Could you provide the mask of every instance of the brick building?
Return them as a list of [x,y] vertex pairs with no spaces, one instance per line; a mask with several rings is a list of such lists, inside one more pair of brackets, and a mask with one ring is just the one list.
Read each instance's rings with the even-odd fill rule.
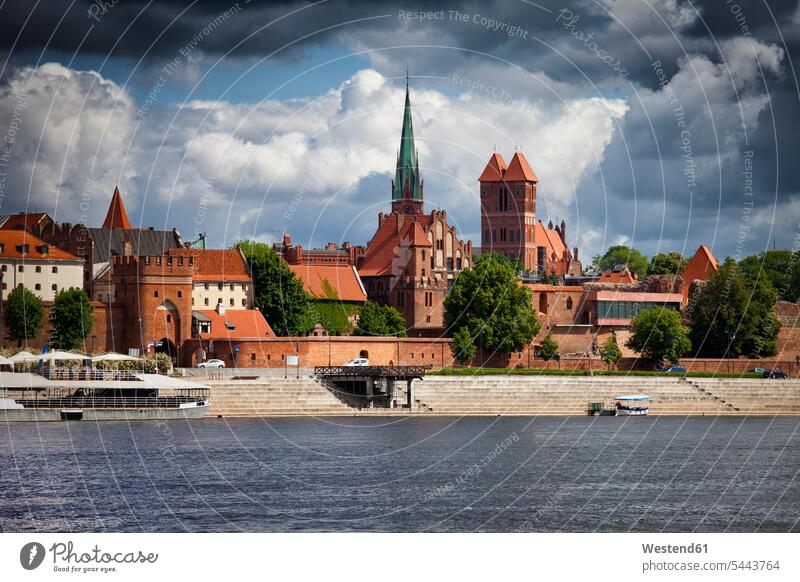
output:
[[564,276],[580,276],[581,270],[577,246],[571,253],[567,245],[566,224],[562,219],[560,226],[554,226],[550,221],[546,227],[536,219],[536,203],[538,179],[523,153],[516,152],[508,166],[500,153],[494,152],[479,178],[481,207],[481,253],[495,252],[505,255],[512,261],[519,260],[523,271],[530,274]]
[[458,239],[456,228],[447,224],[447,212],[435,210],[426,215],[424,209],[424,185],[418,168],[418,154],[415,148],[409,91],[407,85],[400,147],[392,189],[392,210],[389,214],[379,213],[378,229],[368,244],[363,260],[358,260],[358,272],[363,281],[370,300],[397,308],[404,316],[410,335],[437,333],[443,327],[443,302],[453,280],[460,271],[472,265],[472,243]]

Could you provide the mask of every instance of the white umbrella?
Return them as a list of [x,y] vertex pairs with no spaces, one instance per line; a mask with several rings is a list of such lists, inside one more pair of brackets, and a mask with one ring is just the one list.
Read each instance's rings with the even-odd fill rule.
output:
[[13,366],[15,362],[12,360],[3,356],[0,356],[0,365],[9,365]]
[[142,359],[140,358],[124,354],[112,352],[92,357],[93,362],[108,361],[139,361]]
[[14,355],[9,358],[11,361],[16,363],[34,361],[38,361],[39,357],[29,352],[25,351],[21,351]]
[[42,358],[46,360],[81,360],[88,359],[89,356],[82,354],[73,353],[65,351],[52,351],[37,357],[37,359]]

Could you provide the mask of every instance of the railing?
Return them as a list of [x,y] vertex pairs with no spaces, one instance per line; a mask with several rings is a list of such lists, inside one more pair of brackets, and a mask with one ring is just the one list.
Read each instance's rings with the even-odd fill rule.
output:
[[203,403],[204,400],[191,397],[174,396],[174,397],[75,397],[32,399],[17,399],[16,402],[27,408],[85,408],[89,409],[108,408],[128,409],[133,408],[178,408],[181,404],[194,402]]
[[314,372],[315,376],[334,377],[350,377],[354,376],[378,378],[386,377],[389,378],[421,378],[425,375],[426,371],[431,369],[433,365],[427,365],[423,366],[323,366],[314,368]]
[[39,375],[50,380],[91,381],[139,381],[135,374],[140,373],[144,373],[144,370],[100,370],[89,368],[49,367],[45,367],[35,371]]

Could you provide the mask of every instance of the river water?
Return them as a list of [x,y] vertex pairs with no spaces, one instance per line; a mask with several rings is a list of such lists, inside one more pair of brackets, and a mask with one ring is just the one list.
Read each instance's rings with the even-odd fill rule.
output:
[[3,531],[268,531],[498,531],[502,532],[675,531],[800,531],[800,418],[670,417],[575,417],[361,418],[228,419],[158,422],[122,422],[16,423],[0,426],[0,526]]

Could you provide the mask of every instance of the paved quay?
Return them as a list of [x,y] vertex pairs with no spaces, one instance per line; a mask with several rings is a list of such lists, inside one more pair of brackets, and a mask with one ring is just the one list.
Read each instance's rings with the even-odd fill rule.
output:
[[[283,371],[267,371],[238,376],[217,376],[201,380],[211,388],[211,408],[208,416],[242,417],[321,416],[456,415],[501,415],[516,416],[539,415],[585,415],[588,402],[602,402],[609,406],[616,395],[649,394],[651,415],[701,416],[706,415],[800,415],[800,380],[764,380],[760,379],[639,377],[533,376],[500,375],[467,377],[431,376],[412,384],[412,408],[393,408],[355,409],[342,402],[318,380],[306,372],[284,376]],[[397,403],[406,402],[404,387],[398,387]]]

